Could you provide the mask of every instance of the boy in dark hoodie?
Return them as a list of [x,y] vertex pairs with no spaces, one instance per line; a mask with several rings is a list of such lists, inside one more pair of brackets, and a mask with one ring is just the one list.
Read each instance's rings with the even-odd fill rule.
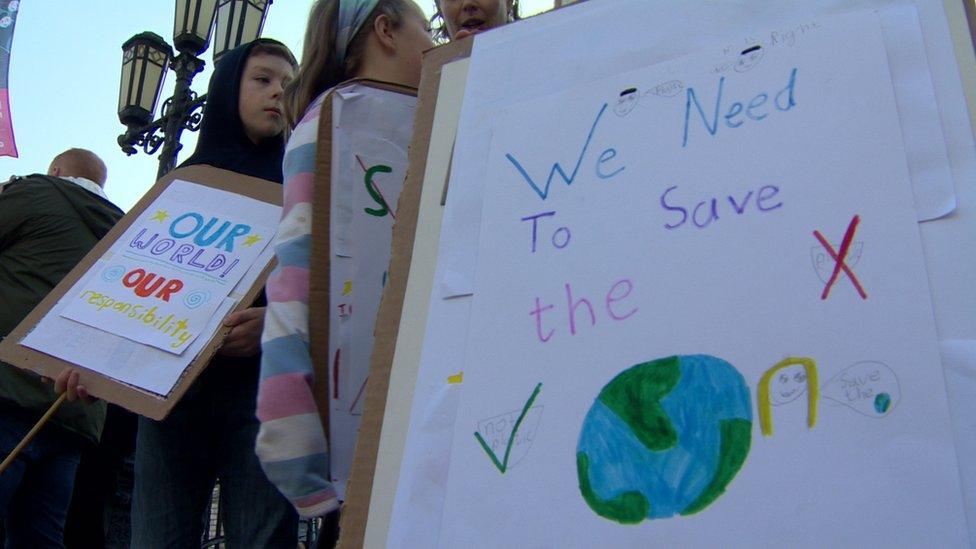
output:
[[[52,161],[47,175],[36,174],[14,179],[3,185],[0,195],[0,338],[5,337],[31,311],[110,229],[124,213],[108,200],[101,188],[106,180],[106,170],[103,162],[91,151],[70,148]],[[78,401],[63,404],[51,421],[0,476],[0,515],[3,519],[7,547],[61,546],[64,524],[81,450],[99,440],[105,415],[105,404],[101,401],[89,403]],[[58,397],[52,387],[35,374],[0,362],[0,455],[6,456]]]
[[[232,327],[218,354],[164,421],[158,422],[140,417],[137,439],[131,537],[133,547],[199,547],[203,529],[204,513],[217,477],[220,481],[220,495],[227,547],[286,547],[291,549],[297,546],[297,516],[290,504],[265,477],[253,449],[259,425],[254,413],[260,362],[260,337],[263,326],[264,296],[251,307],[229,316],[224,324]],[[200,136],[195,152],[182,166],[204,164],[281,184],[286,123],[282,115],[281,95],[285,85],[293,76],[297,63],[288,49],[279,41],[260,39],[225,53],[217,63],[209,87]]]

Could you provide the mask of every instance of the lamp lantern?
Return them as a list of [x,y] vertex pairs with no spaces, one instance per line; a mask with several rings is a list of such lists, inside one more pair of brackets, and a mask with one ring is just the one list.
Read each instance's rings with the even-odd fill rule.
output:
[[242,44],[250,42],[258,38],[261,34],[267,13],[268,8],[273,0],[218,0],[216,19],[216,29],[213,47],[213,59],[215,63],[226,52]]
[[[136,154],[139,148],[151,156],[161,149],[157,176],[161,177],[174,168],[182,145],[180,141],[183,131],[197,131],[202,124],[206,95],[198,95],[191,87],[194,76],[202,73],[205,63],[199,56],[210,46],[215,19],[217,31],[212,40],[215,62],[222,52],[259,38],[271,0],[175,0],[174,33],[173,38],[177,53],[157,34],[146,32],[134,36],[123,44],[123,60],[118,115],[127,130],[116,140],[126,155]],[[153,119],[165,75],[170,70],[176,76],[172,96],[163,101],[158,119]]]
[[176,0],[173,37],[175,46],[178,51],[197,56],[206,50],[209,43],[215,15],[217,0]]
[[120,121],[127,126],[143,125],[151,121],[159,98],[168,64],[173,51],[161,36],[150,32],[144,32],[133,36],[122,45],[123,54],[118,111]]

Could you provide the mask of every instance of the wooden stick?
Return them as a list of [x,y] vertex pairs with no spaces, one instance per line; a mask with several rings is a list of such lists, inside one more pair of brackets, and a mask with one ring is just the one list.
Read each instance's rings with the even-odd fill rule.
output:
[[67,396],[67,392],[63,392],[58,398],[49,408],[40,419],[4,460],[0,466],[0,474],[2,474],[13,462],[19,454],[31,441],[56,412],[65,401]]

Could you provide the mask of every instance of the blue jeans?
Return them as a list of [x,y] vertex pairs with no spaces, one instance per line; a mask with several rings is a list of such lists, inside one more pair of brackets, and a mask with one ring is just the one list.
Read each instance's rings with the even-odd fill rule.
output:
[[[0,514],[3,518],[7,549],[20,548],[62,548],[64,524],[84,439],[53,424],[47,424],[0,477]],[[8,407],[0,407],[0,454],[5,458],[33,426],[31,419]]]
[[173,548],[198,548],[202,537],[204,515],[216,478],[220,478],[220,498],[227,547],[286,547],[290,549],[297,547],[298,519],[292,506],[267,479],[255,454],[254,447],[259,424],[255,416],[255,405],[258,371],[248,365],[211,364],[165,420],[157,422],[140,416],[135,459],[135,482],[132,507],[132,547]]

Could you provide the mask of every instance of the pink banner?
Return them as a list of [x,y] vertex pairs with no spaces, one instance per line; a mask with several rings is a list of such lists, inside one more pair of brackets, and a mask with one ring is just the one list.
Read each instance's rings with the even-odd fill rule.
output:
[[0,156],[18,157],[18,154],[13,131],[10,108],[8,98],[8,73],[14,29],[21,2],[20,0],[0,0]]
[[13,132],[8,99],[8,89],[0,89],[0,156],[9,156],[17,158],[18,154]]

